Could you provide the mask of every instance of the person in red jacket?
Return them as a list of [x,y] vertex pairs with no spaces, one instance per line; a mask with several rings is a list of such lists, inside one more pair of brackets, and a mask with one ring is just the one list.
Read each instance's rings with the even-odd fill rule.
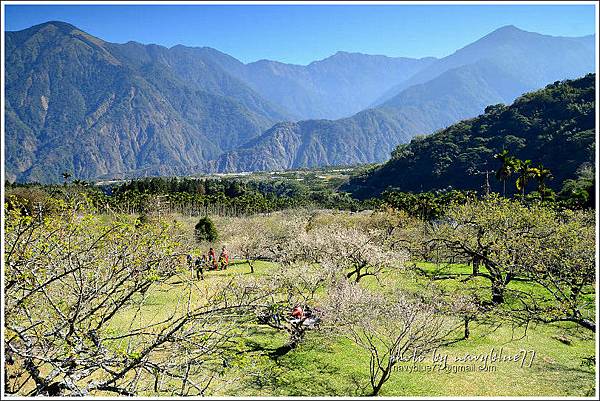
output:
[[228,251],[227,251],[225,246],[223,246],[222,249],[222,251],[220,255],[220,259],[219,260],[221,265],[221,269],[226,269],[229,263],[229,256]]
[[304,312],[300,305],[296,305],[292,311],[292,317],[299,320],[303,318],[304,318]]

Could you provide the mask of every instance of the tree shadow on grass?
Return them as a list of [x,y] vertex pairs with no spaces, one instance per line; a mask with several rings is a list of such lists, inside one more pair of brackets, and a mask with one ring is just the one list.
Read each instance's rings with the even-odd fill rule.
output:
[[247,386],[270,396],[330,396],[357,395],[352,382],[346,383],[341,379],[339,368],[322,357],[324,353],[329,353],[333,352],[328,341],[320,336],[310,335],[296,347],[290,347],[287,343],[282,345],[280,341],[268,343],[250,338],[246,338],[244,342],[244,353],[253,353],[255,371],[248,376]]
[[278,365],[284,373],[279,381],[280,388],[278,393],[283,396],[335,396],[348,395],[334,384],[333,378],[339,376],[339,369],[331,364],[318,359],[309,358],[309,359],[291,357],[282,358]]
[[271,359],[276,360],[281,357],[285,355],[294,349],[294,348],[287,344],[277,347],[273,347],[265,346],[259,342],[252,340],[247,339],[245,342],[245,346],[248,348],[243,352],[251,352],[258,353],[269,356]]
[[270,351],[273,351],[273,349],[274,348],[265,346],[261,343],[257,341],[249,339],[245,339],[244,344],[246,348],[242,351],[239,351],[239,353],[243,353],[252,352],[256,353],[267,354],[269,350]]
[[531,377],[552,377],[553,379],[548,391],[553,390],[552,396],[585,397],[593,396],[595,387],[595,355],[590,355],[586,357],[577,357],[573,354],[572,359],[580,361],[578,363],[568,364],[556,361],[549,357],[542,357],[534,361],[531,367],[524,369],[531,369],[533,373]]
[[567,366],[562,364],[556,363],[546,363],[543,369],[549,371],[564,373],[571,373],[572,375],[576,375],[582,378],[586,378],[590,375],[594,375],[595,370],[593,365],[587,365],[583,359],[579,366]]
[[274,349],[268,354],[270,358],[276,360],[292,351],[294,348],[289,345],[290,344],[286,344],[281,346]]
[[570,325],[563,325],[557,329],[557,335],[566,335],[578,340],[583,341],[589,340],[593,341],[595,336],[593,332],[589,330],[574,324]]

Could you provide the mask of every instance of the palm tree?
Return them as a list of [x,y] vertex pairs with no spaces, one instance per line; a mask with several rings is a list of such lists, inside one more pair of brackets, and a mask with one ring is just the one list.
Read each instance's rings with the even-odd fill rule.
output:
[[89,186],[88,182],[84,181],[85,180],[74,179],[72,182],[73,185],[83,187],[87,187]]
[[537,167],[532,169],[533,173],[533,177],[538,183],[538,192],[540,193],[541,201],[543,202],[547,187],[546,186],[546,181],[553,179],[553,177],[550,170],[546,168],[540,163]]
[[527,160],[523,161],[518,159],[514,159],[516,160],[515,167],[515,171],[518,175],[517,179],[516,184],[517,189],[521,191],[521,195],[524,200],[525,194],[525,189],[530,179],[535,176],[534,168],[531,167],[531,160]]
[[69,179],[72,175],[70,175],[72,174],[66,171],[65,170],[62,174],[62,176],[64,180],[64,185],[66,186]]
[[503,185],[503,196],[506,197],[506,182],[510,177],[513,173],[516,166],[516,159],[512,156],[510,156],[508,150],[504,149],[503,151],[495,155],[494,154],[494,158],[500,160],[502,164],[498,170],[497,170],[495,175],[498,180],[502,181]]

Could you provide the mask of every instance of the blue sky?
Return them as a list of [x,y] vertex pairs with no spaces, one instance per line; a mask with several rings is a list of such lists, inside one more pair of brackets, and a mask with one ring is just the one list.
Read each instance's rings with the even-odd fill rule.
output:
[[133,40],[143,43],[157,43],[168,47],[178,44],[212,47],[229,54],[244,62],[268,59],[297,64],[304,64],[327,57],[339,50],[393,56],[418,57],[431,56],[442,57],[504,25],[514,25],[524,30],[559,36],[581,36],[595,33],[595,13],[593,5],[328,5],[66,5],[9,5],[5,4],[5,30],[19,30],[50,20],[59,20],[68,22],[91,34],[108,41],[121,43]]

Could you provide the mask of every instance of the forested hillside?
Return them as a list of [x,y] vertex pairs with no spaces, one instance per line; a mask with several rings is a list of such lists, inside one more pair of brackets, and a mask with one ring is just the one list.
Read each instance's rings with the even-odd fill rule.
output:
[[[533,165],[542,165],[549,169],[554,179],[548,181],[547,186],[559,190],[565,180],[577,178],[578,170],[594,163],[595,129],[595,74],[589,74],[582,78],[553,83],[538,91],[525,94],[509,106],[500,104],[487,107],[485,113],[473,119],[462,121],[432,135],[417,137],[407,144],[398,146],[392,154],[391,160],[373,171],[353,179],[345,188],[360,197],[371,197],[389,188],[405,191],[425,191],[450,187],[457,189],[480,189],[484,181],[483,175],[476,173],[489,170],[491,190],[502,192],[503,182],[493,177],[502,164],[493,156],[505,149],[509,154],[522,160],[531,160]],[[508,179],[507,191],[515,192],[516,173]]]

